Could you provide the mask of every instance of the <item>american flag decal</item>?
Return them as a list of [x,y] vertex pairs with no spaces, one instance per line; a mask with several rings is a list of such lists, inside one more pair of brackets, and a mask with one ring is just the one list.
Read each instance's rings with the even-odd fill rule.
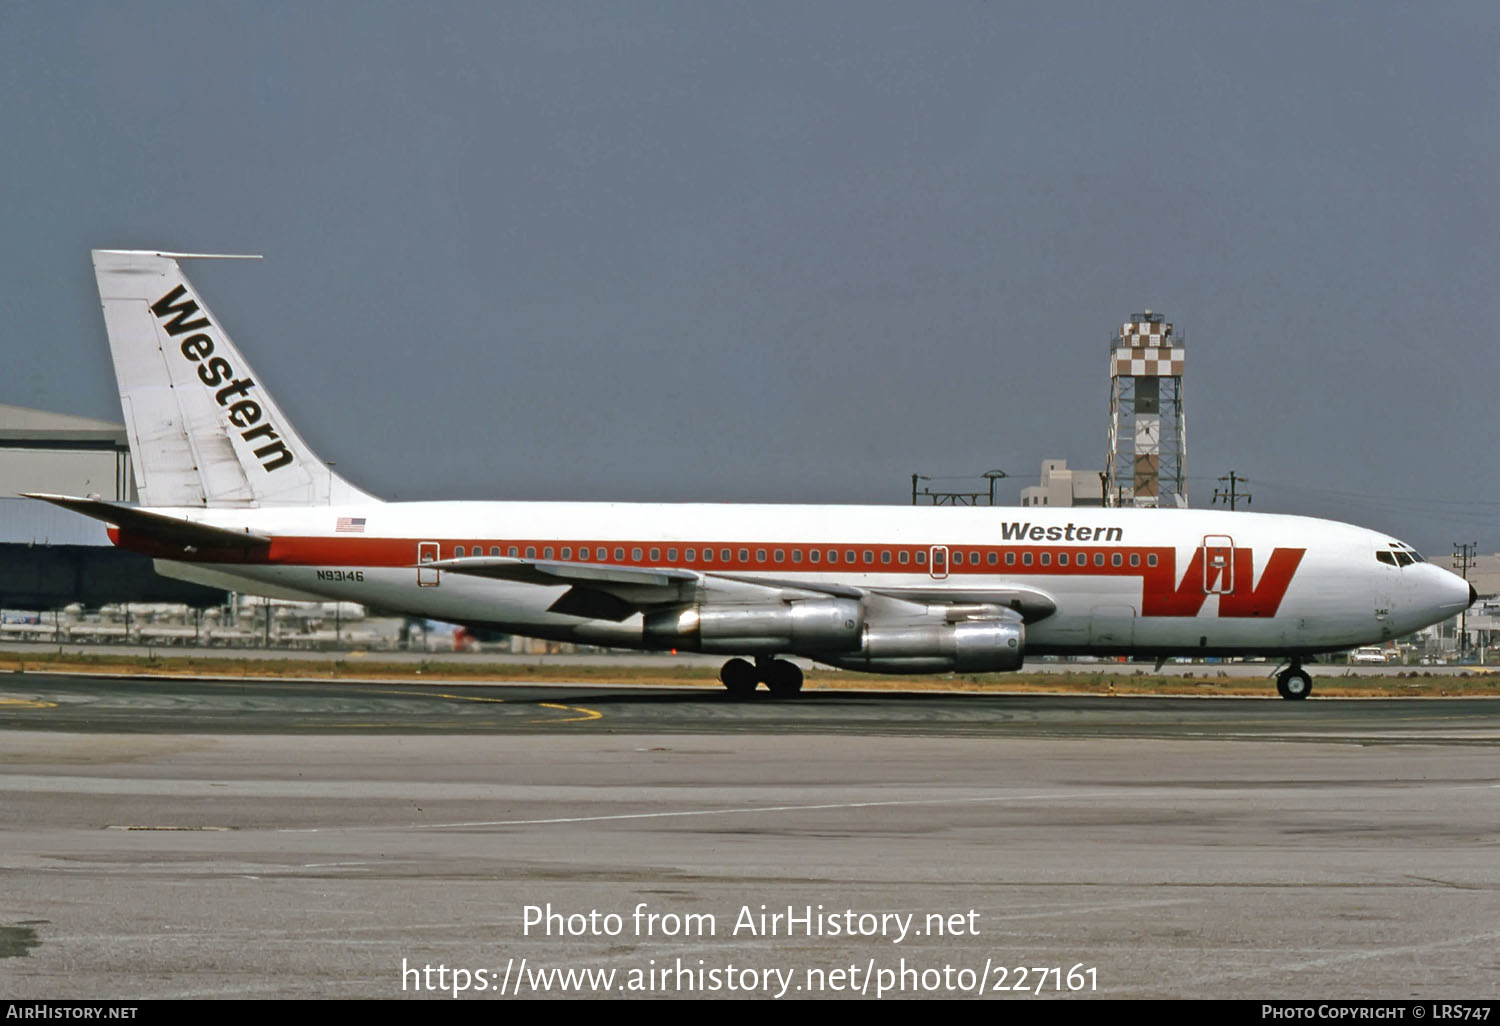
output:
[[336,528],[336,533],[364,533],[366,522],[366,518],[339,517],[337,521]]

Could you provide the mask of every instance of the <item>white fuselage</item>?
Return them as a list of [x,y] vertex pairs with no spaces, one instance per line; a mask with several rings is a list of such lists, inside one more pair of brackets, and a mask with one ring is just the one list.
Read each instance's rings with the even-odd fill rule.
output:
[[[1469,605],[1467,582],[1418,558],[1383,561],[1377,554],[1399,545],[1383,534],[1341,523],[1304,517],[1191,510],[903,507],[509,502],[415,502],[291,508],[156,510],[186,520],[270,536],[270,550],[246,557],[224,554],[186,564],[178,554],[158,560],[162,572],[218,586],[270,594],[354,601],[415,616],[490,627],[512,633],[626,647],[661,647],[642,638],[640,614],[617,621],[550,611],[569,587],[479,577],[422,568],[422,562],[481,556],[639,568],[673,568],[737,580],[844,586],[919,602],[965,602],[1010,589],[1040,596],[1055,608],[1027,623],[1026,653],[1297,655],[1381,642],[1448,618]],[[124,536],[119,543],[162,557],[168,555]]]

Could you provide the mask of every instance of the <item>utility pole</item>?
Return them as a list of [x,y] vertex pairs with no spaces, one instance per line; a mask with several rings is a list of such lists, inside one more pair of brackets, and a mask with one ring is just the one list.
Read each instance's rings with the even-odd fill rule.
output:
[[1219,483],[1227,482],[1228,487],[1221,490],[1216,487],[1212,503],[1225,502],[1232,511],[1236,509],[1237,503],[1241,498],[1249,505],[1252,497],[1249,493],[1239,491],[1237,485],[1243,483],[1248,485],[1248,479],[1231,470],[1227,476],[1218,478]]
[[[1467,572],[1474,564],[1477,551],[1477,542],[1460,543],[1454,542],[1454,567],[1467,582]],[[1468,645],[1466,626],[1467,606],[1460,614],[1460,629],[1459,650],[1460,660],[1465,656]]]
[[993,469],[986,472],[981,476],[989,481],[989,504],[992,508],[995,504],[995,490],[997,481],[1008,476],[1003,470]]
[[930,485],[918,491],[918,481],[951,480],[973,480],[968,476],[934,478],[929,475],[911,474],[911,497],[912,505],[917,505],[919,496],[929,500],[932,505],[965,506],[979,506],[984,504],[982,500],[987,496],[989,505],[995,505],[996,482],[1009,476],[1003,470],[993,469],[975,477],[985,479],[987,483],[987,491],[933,491]]

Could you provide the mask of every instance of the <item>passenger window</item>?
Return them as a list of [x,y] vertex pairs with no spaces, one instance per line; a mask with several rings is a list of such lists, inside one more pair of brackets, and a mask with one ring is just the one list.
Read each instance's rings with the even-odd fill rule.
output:
[[543,551],[543,555],[544,559],[551,560],[554,556],[554,549],[550,546],[546,546]]
[[776,549],[774,552],[774,562],[780,563],[785,561],[785,552],[781,549]]
[[579,559],[581,561],[589,561],[590,557],[591,551],[588,547],[580,547],[578,551]]
[[454,548],[454,557],[465,557],[465,546],[459,545]]
[[964,556],[962,552],[956,550],[951,553],[951,563],[956,566],[964,564]]
[[642,549],[639,547],[633,547],[631,557],[633,561],[641,561],[643,554]]
[[1033,555],[1030,551],[1023,554],[1022,559],[1023,565],[1028,566],[1033,565]]
[[882,564],[891,564],[891,552],[888,550],[882,550],[880,554],[880,560]]
[[1111,554],[1111,565],[1114,567],[1121,567],[1123,563],[1122,555],[1118,553]]
[[874,554],[872,550],[864,550],[863,555],[863,563],[870,564],[874,562]]
[[1069,553],[1060,553],[1058,557],[1058,566],[1065,566],[1069,565]]
[[526,550],[526,559],[535,559],[536,555],[536,550],[534,546],[528,546]]
[[809,561],[813,563],[818,563],[821,559],[821,551],[812,548],[809,552]]
[[696,560],[696,552],[695,548],[687,548],[684,553],[685,561],[692,562]]
[[826,554],[827,562],[831,564],[837,563],[838,559],[838,555],[837,550],[829,549]]
[[759,563],[765,563],[767,559],[767,550],[763,549],[756,549],[756,561]]
[[742,547],[739,551],[739,560],[741,563],[748,562],[749,558],[749,550]]
[[909,561],[909,554],[905,549],[898,552],[898,562],[901,564],[907,564]]
[[1132,553],[1130,556],[1130,567],[1139,567],[1140,563],[1140,557],[1138,553]]
[[800,564],[802,561],[802,553],[800,549],[793,549],[791,552],[791,556],[792,562]]
[[1103,553],[1095,553],[1093,559],[1094,565],[1097,567],[1103,567],[1105,564],[1105,558]]
[[856,562],[856,552],[853,550],[847,550],[845,554],[845,561],[852,564]]
[[1045,566],[1050,566],[1051,560],[1051,553],[1047,552],[1040,553],[1040,565]]
[[1147,555],[1147,567],[1153,567],[1157,566],[1158,558],[1154,552]]
[[502,554],[499,546],[491,546],[489,552],[490,556],[498,557]]
[[669,563],[675,563],[678,559],[678,550],[674,547],[667,548],[667,559]]
[[1016,559],[1016,554],[1013,552],[1007,552],[1005,558],[1005,562],[1007,566],[1011,566],[1015,565]]
[[623,547],[616,547],[614,550],[614,561],[623,561],[625,557],[625,551]]
[[650,562],[655,563],[660,561],[660,548],[653,547],[650,551]]
[[516,546],[510,546],[508,552],[509,557],[514,558],[518,557],[518,550]]
[[927,554],[925,550],[919,550],[916,554],[915,558],[918,565],[926,565],[926,558]]

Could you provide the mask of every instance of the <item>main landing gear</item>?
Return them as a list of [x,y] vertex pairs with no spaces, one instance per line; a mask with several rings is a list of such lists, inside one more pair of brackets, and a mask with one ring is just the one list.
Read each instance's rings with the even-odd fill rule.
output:
[[735,697],[747,697],[753,694],[760,682],[764,681],[773,696],[788,697],[800,693],[803,682],[803,673],[797,665],[787,660],[757,657],[754,664],[742,658],[730,659],[721,669],[719,677],[730,694]]
[[1283,699],[1294,700],[1304,700],[1312,691],[1312,678],[1302,667],[1299,661],[1293,660],[1288,667],[1277,674],[1276,679],[1278,693]]

